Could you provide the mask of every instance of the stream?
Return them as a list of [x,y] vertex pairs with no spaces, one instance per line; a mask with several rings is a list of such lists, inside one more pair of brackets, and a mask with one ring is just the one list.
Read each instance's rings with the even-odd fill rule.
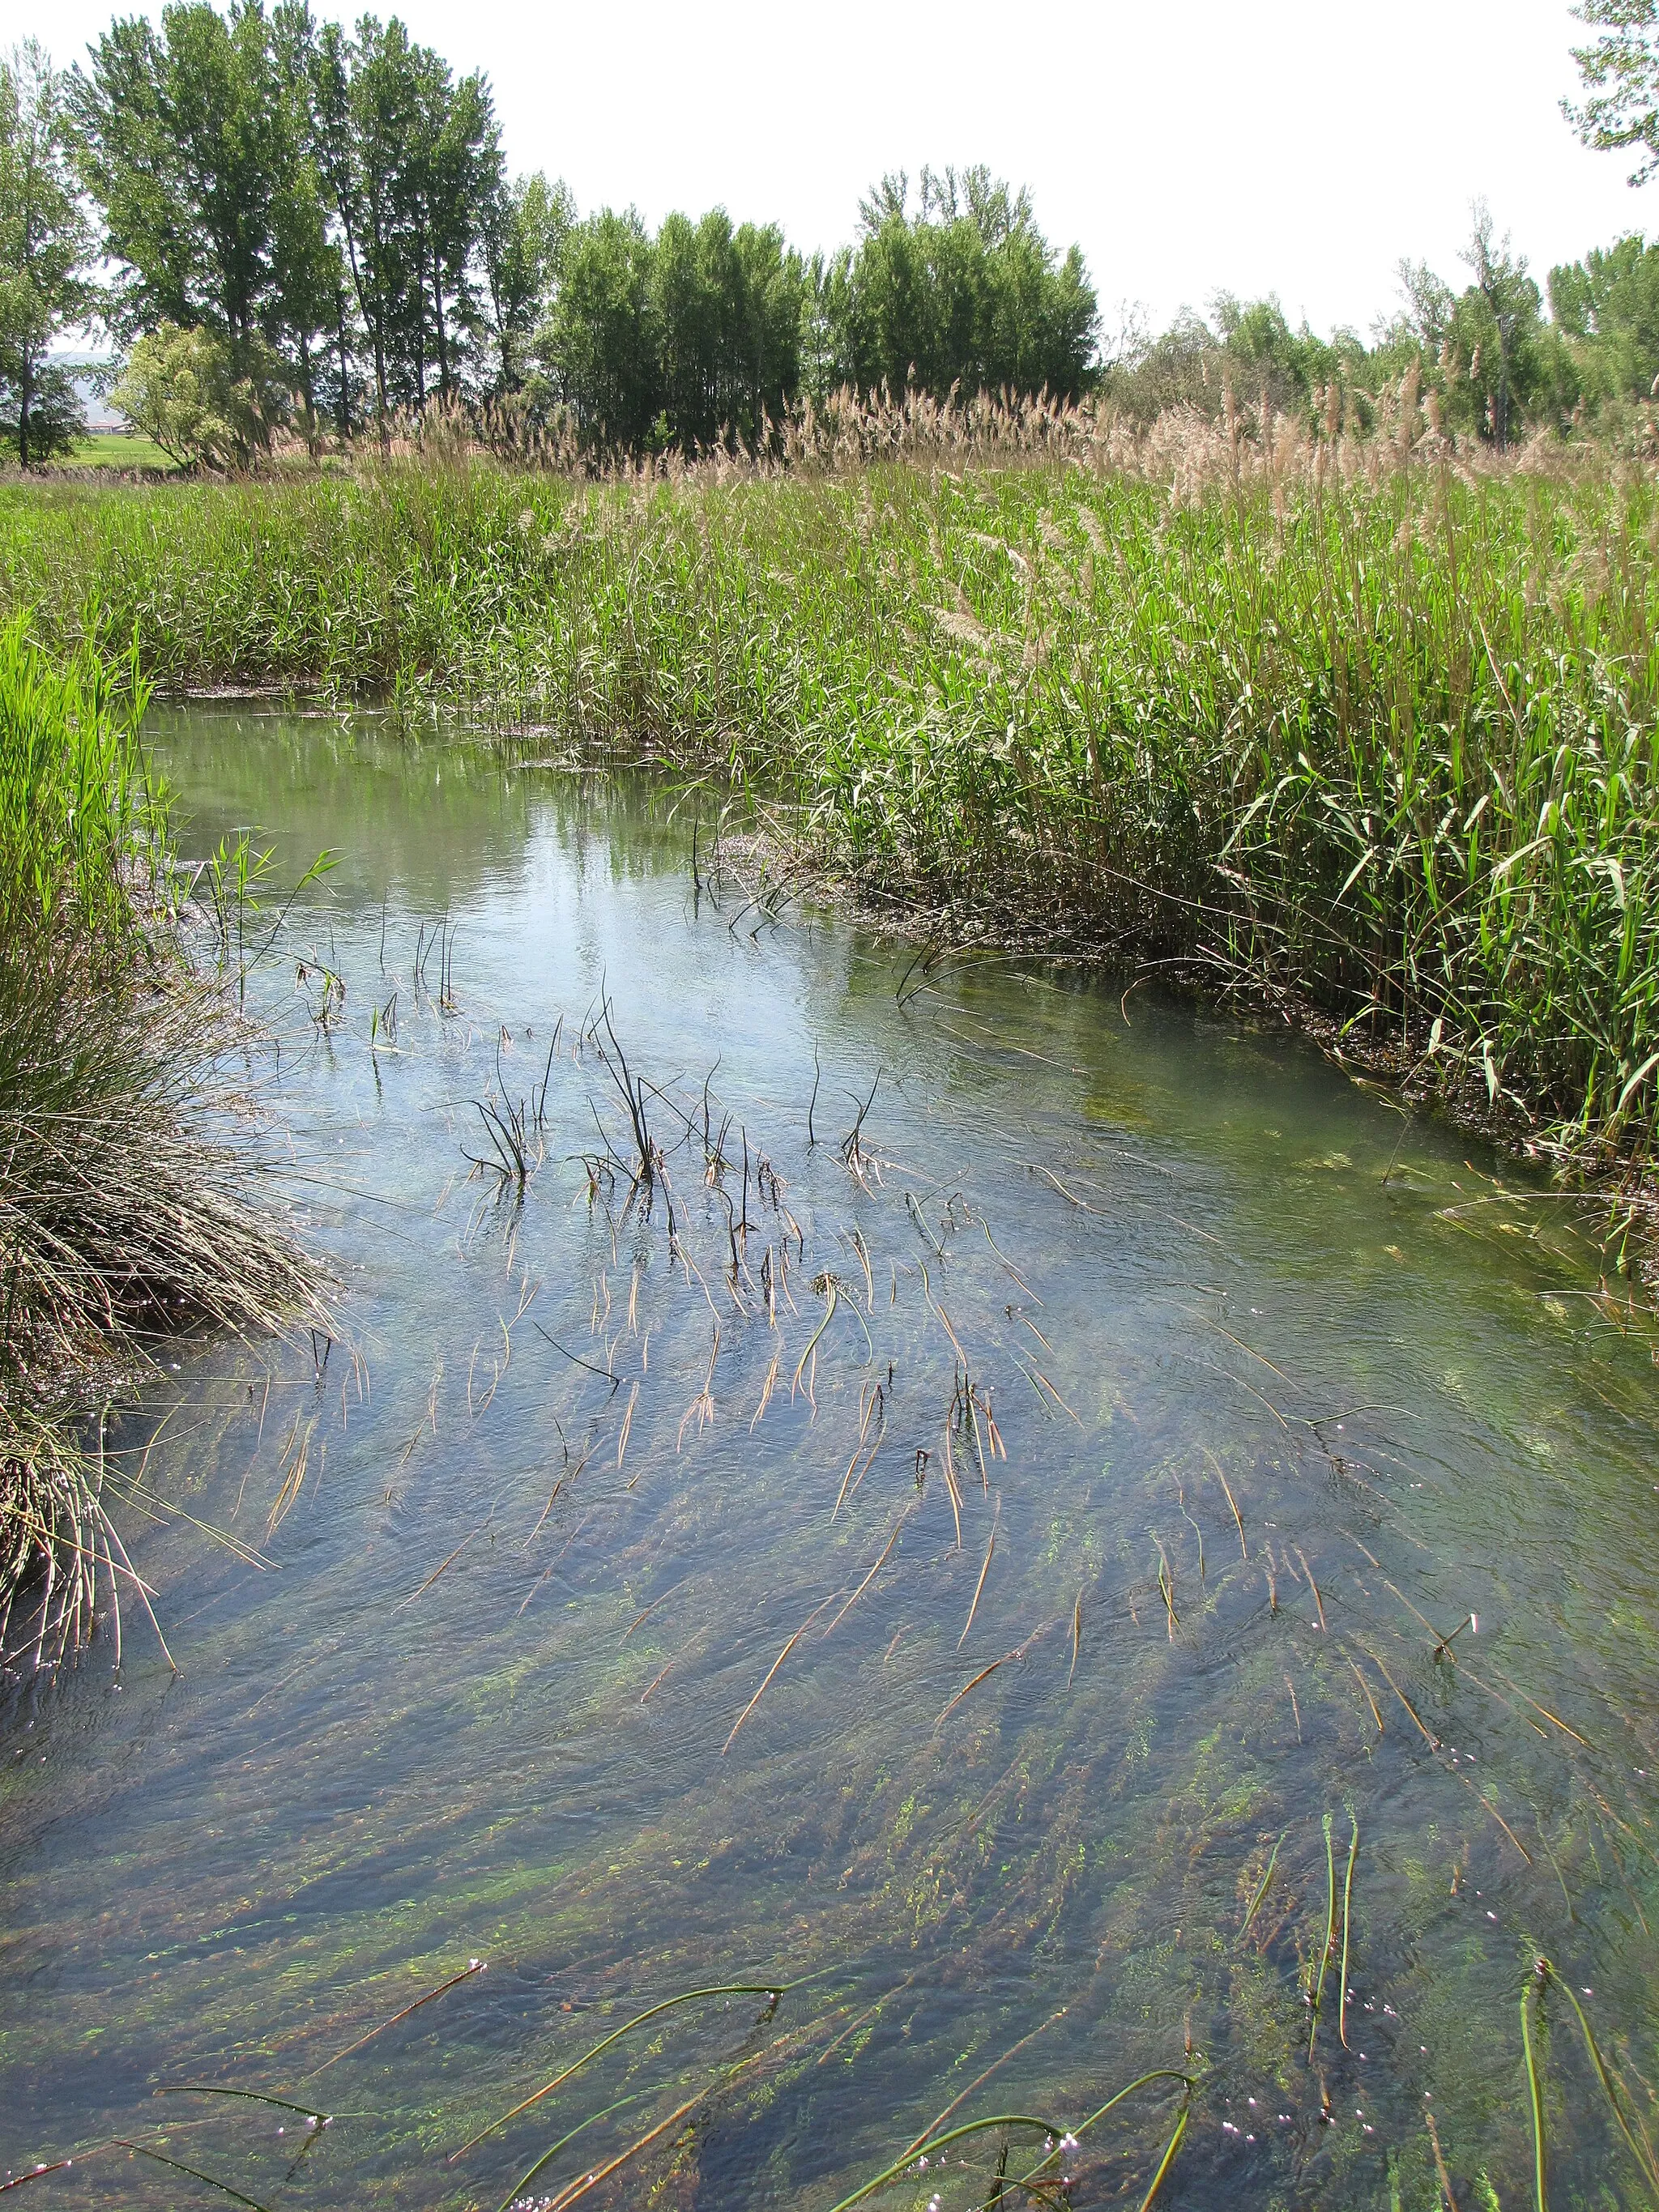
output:
[[[1534,2149],[1522,2003],[1545,2121],[1549,2205],[1639,2205],[1659,2117],[1655,1346],[1597,1230],[1544,1182],[1357,1085],[1284,1027],[1040,960],[935,956],[766,888],[753,855],[715,841],[714,800],[468,738],[239,707],[157,713],[152,731],[192,855],[248,824],[289,885],[323,847],[337,859],[277,923],[280,891],[241,920],[263,1118],[249,1133],[333,1276],[334,1340],[174,1342],[145,1399],[110,1425],[111,1504],[176,1671],[133,1591],[75,1667],[5,1692],[0,1739],[0,2182],[47,2163],[27,2205],[496,2208],[501,2205],[828,2209],[913,2152],[876,2206],[1139,2205],[1187,2112],[1159,2203],[1187,2208],[1532,2206]],[[1073,2142],[1006,2126],[919,2143],[999,2114],[1071,2130],[1152,2072]]]

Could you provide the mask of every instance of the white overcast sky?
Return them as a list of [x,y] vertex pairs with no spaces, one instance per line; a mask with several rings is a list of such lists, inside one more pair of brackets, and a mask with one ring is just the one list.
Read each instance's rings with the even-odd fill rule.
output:
[[[492,79],[511,165],[566,177],[582,210],[633,203],[651,222],[674,207],[781,222],[792,241],[807,249],[850,236],[860,193],[884,169],[979,161],[1030,187],[1048,235],[1083,245],[1109,328],[1120,301],[1142,301],[1156,324],[1224,289],[1247,297],[1274,290],[1292,318],[1360,329],[1396,305],[1398,259],[1422,258],[1455,279],[1473,197],[1482,194],[1537,272],[1632,228],[1659,231],[1659,184],[1632,192],[1622,157],[1584,151],[1559,112],[1577,85],[1569,46],[1583,34],[1563,0],[1395,0],[1380,9],[1342,0],[1196,0],[1161,7],[1139,0],[1055,0],[1026,9],[963,0],[951,8],[805,9],[757,0],[633,0],[623,7],[528,0],[410,0],[396,12],[459,70],[481,66]],[[113,13],[106,0],[0,1],[0,46],[32,33],[63,63],[77,58]],[[323,0],[325,15],[357,12]]]

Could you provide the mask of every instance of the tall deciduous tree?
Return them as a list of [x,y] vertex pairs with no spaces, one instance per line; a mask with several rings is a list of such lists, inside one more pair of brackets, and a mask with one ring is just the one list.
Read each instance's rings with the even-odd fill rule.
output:
[[49,363],[49,349],[64,327],[88,317],[94,295],[83,274],[94,234],[72,171],[63,82],[38,43],[28,40],[13,49],[0,64],[0,379],[13,412],[8,427],[22,466],[64,447],[84,418],[67,372]]
[[495,349],[495,386],[504,395],[523,391],[533,374],[536,337],[556,283],[564,241],[576,220],[573,197],[562,181],[550,185],[543,173],[520,178],[496,196],[486,212],[482,240],[485,281],[489,293],[490,328]]
[[923,172],[919,208],[910,212],[908,180],[901,173],[887,177],[861,205],[862,240],[837,258],[826,273],[821,307],[832,338],[830,350],[835,377],[866,389],[884,383],[896,391],[910,380],[941,395],[951,387],[1077,394],[1086,380],[1098,327],[1097,304],[1077,247],[1059,258],[1036,225],[1030,198],[977,167],[961,172]]
[[1641,185],[1659,172],[1659,0],[1583,0],[1572,12],[1598,36],[1573,52],[1587,92],[1582,106],[1564,101],[1565,111],[1587,145],[1603,150],[1641,149],[1630,183]]
[[106,251],[120,272],[112,303],[117,325],[131,331],[156,327],[161,321],[204,325],[224,335],[238,355],[258,335],[270,285],[273,211],[281,165],[281,113],[264,15],[258,0],[237,0],[228,19],[203,0],[164,9],[159,32],[143,17],[118,19],[92,50],[89,72],[72,71],[68,91],[79,130],[85,177],[105,215]]
[[411,40],[401,21],[364,15],[350,39],[336,24],[325,25],[314,40],[311,64],[314,159],[328,195],[372,359],[375,410],[383,434],[392,408],[424,403],[431,368],[443,393],[454,389],[465,349],[483,328],[481,284],[504,183],[499,132],[487,80],[476,72],[457,82],[442,58]]

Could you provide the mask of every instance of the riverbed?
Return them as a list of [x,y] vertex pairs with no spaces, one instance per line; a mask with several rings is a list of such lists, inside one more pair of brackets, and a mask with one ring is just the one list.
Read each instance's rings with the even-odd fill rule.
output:
[[[484,2207],[580,2202],[823,2211],[914,2151],[877,2204],[1074,2203],[1139,2203],[1186,2116],[1161,2200],[1192,2208],[1532,2203],[1537,2080],[1551,2204],[1637,2203],[1656,2118],[1654,1345],[1596,1224],[1547,1184],[1355,1084],[1284,1027],[1042,961],[927,952],[780,890],[702,793],[444,732],[217,708],[158,715],[153,737],[196,855],[243,825],[275,854],[260,914],[240,917],[264,1118],[249,1132],[335,1278],[333,1338],[171,1346],[155,1389],[110,1426],[111,1507],[146,1589],[70,1670],[11,1692],[0,1731],[0,2179],[46,2162],[31,2204]],[[283,914],[281,892],[325,847],[336,863]],[[1047,2124],[982,2129],[928,2154],[929,2138],[1002,2114]],[[1066,2142],[1127,2082],[1158,2077]]]

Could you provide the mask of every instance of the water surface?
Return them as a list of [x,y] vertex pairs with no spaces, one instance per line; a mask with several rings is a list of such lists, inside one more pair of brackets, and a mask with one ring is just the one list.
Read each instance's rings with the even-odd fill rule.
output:
[[[1579,1995],[1632,2127],[1655,2130],[1654,1449],[1650,1346],[1571,1210],[1421,1120],[1406,1121],[1286,1035],[1038,963],[947,962],[795,906],[770,919],[736,856],[690,862],[693,800],[383,729],[222,711],[163,718],[155,731],[188,817],[187,848],[260,824],[286,882],[324,845],[337,865],[301,894],[250,993],[280,1037],[264,1137],[340,1282],[338,1341],[193,1345],[112,1443],[126,1448],[115,1510],[179,1670],[126,1609],[72,1674],[15,1695],[3,1721],[0,2167],[9,2172],[121,2138],[270,2206],[495,2206],[557,2138],[617,2104],[536,2177],[550,2199],[690,2106],[585,2203],[827,2209],[953,2108],[1075,2124],[1138,2074],[1170,2068],[1198,2082],[1167,2201],[1193,2207],[1529,2202],[1533,2156],[1520,1995],[1540,1952]],[[1639,2172],[1609,2116],[1575,2020],[1553,1989],[1540,2044],[1556,2206],[1643,2201]],[[1176,2123],[1179,2086],[1158,2082],[1088,2132],[1062,2166],[1076,2205],[1140,2200]],[[138,2206],[230,2201],[125,2148],[41,2179],[31,2201]],[[653,2002],[709,1984],[793,1988],[704,1999],[628,2037],[461,2158],[449,2156],[611,2030]],[[878,2201],[978,2207],[1004,2138],[968,2137]],[[521,1111],[532,1173],[519,1189],[472,1161],[496,1158],[480,1110]],[[605,1163],[628,1158],[622,1054],[660,1158],[647,1192]],[[160,2087],[204,2082],[288,2099],[302,2111]],[[1342,1900],[1353,1836],[1346,2008],[1340,2002]],[[1313,2010],[1334,1871],[1337,1945]],[[1028,2172],[1043,2144],[1015,2136],[1007,2175]]]

